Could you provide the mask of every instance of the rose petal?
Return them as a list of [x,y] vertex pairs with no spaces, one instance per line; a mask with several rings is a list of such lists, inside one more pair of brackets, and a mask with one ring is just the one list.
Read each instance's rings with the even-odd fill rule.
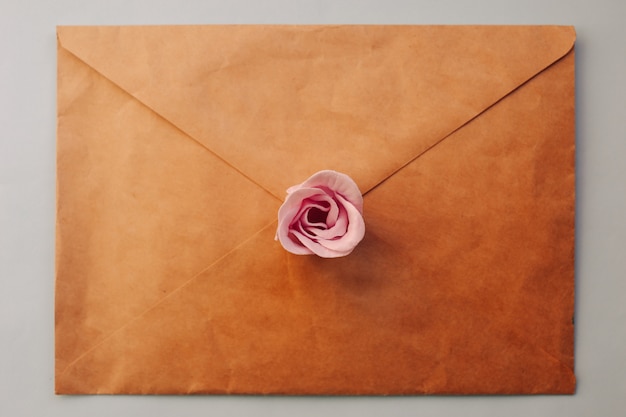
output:
[[364,237],[365,230],[365,226],[363,218],[360,212],[352,204],[338,195],[337,197],[343,205],[347,212],[348,218],[348,225],[346,233],[338,239],[334,240],[326,240],[320,239],[319,244],[324,246],[329,249],[337,251],[352,251]]
[[315,253],[299,242],[297,243],[288,236],[284,238],[279,238],[280,242],[285,249],[290,252],[297,255],[310,255]]
[[326,223],[320,222],[310,222],[307,217],[308,217],[308,213],[307,216],[304,216],[300,219],[299,224],[301,224],[303,228],[308,229],[322,230],[326,230],[328,228],[327,227]]
[[[326,229],[326,224],[328,213],[330,209],[327,205],[323,205],[312,200],[308,199],[305,210],[300,214],[300,218],[303,223],[308,224],[314,224],[321,225]],[[323,213],[324,219],[323,221],[317,221],[319,222],[308,220],[312,210],[317,210],[321,213]]]
[[312,198],[317,199],[320,201],[327,202],[329,206],[328,215],[327,214],[326,225],[329,227],[335,226],[334,225],[337,220],[337,217],[339,213],[339,208],[336,201],[329,195],[325,194],[321,195],[317,195]]
[[298,186],[290,187],[290,189],[300,188],[321,187],[327,188],[342,196],[348,201],[362,214],[363,212],[363,198],[358,186],[348,175],[332,170],[323,170],[315,174]]
[[296,230],[292,230],[292,233],[301,241],[303,245],[317,255],[321,257],[328,258],[334,258],[344,256],[350,253],[350,251],[345,252],[332,250],[320,245],[320,244],[307,237],[307,236]]
[[348,225],[348,217],[347,213],[345,209],[341,209],[337,220],[333,226],[326,229],[318,229],[312,232],[320,238],[323,239],[333,239],[340,236],[344,235],[346,233]]
[[286,219],[289,220],[288,224],[293,220],[298,218],[307,207],[303,207],[303,202],[308,198],[319,193],[323,193],[323,191],[315,188],[308,188],[304,189],[301,189],[287,196],[283,205],[279,208],[278,217],[279,223]]
[[334,200],[332,196],[327,194],[324,190],[318,189],[323,194],[317,194],[311,197],[307,200],[318,202],[318,204],[326,203],[329,207],[327,209],[328,213],[326,221],[326,225],[330,227],[337,221],[337,217],[339,212],[339,207],[336,200]]
[[[306,228],[300,223],[297,223],[292,226],[291,231],[297,230],[298,231],[309,237],[310,239],[314,240],[318,239],[316,235]],[[315,230],[314,228],[311,229]]]
[[295,254],[311,254],[310,250],[306,250],[303,246],[298,246],[289,236],[289,227],[294,217],[301,208],[301,204],[304,199],[321,192],[319,189],[308,188],[298,190],[287,196],[286,200],[280,208],[278,214],[278,224],[276,237],[287,250]]

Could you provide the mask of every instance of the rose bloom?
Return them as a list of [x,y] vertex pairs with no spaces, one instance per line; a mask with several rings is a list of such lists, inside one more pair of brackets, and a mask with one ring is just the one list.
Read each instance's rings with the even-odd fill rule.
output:
[[288,252],[301,255],[315,254],[325,258],[334,258],[348,255],[364,237],[365,229],[363,217],[363,197],[356,183],[347,175],[331,170],[324,170],[315,174],[301,184],[290,187],[287,191],[287,196],[278,213],[278,225],[276,238]]

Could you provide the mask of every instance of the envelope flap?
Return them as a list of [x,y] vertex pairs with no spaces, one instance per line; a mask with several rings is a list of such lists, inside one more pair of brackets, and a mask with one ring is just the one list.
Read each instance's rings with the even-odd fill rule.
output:
[[572,27],[544,26],[237,26],[229,26],[58,27],[58,34],[61,45],[248,177],[281,199],[287,187],[301,181],[317,170],[334,169],[352,175],[364,193],[563,56],[572,48],[575,35]]

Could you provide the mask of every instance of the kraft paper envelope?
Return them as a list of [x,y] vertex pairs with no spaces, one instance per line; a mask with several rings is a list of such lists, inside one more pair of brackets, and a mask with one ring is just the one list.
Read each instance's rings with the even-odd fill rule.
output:
[[[56,393],[146,393],[400,394],[573,393],[574,231],[574,30],[570,27],[542,26],[249,26],[58,27],[58,182],[56,296]],[[364,194],[365,238],[351,255],[337,260],[289,254],[274,240],[278,210],[288,188],[324,168],[350,174]]]

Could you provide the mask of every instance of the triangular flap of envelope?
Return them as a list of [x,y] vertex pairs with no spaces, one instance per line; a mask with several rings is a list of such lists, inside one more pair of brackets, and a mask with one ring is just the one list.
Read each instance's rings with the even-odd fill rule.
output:
[[266,26],[229,26],[58,27],[58,36],[62,46],[248,177],[281,199],[287,187],[303,180],[318,169],[333,169],[351,174],[364,193],[563,56],[572,48],[575,36],[573,28],[556,26]]

